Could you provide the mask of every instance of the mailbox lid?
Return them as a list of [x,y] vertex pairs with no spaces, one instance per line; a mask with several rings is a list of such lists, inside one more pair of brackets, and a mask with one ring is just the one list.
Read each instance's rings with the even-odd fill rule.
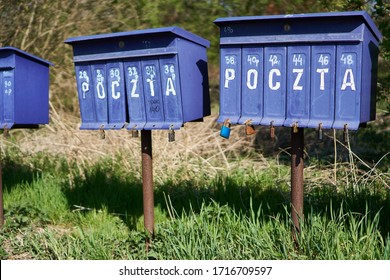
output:
[[4,68],[8,67],[11,68],[15,68],[15,60],[13,56],[13,55],[17,55],[25,58],[34,62],[46,65],[47,67],[52,66],[55,64],[31,54],[28,53],[17,48],[9,46],[7,46],[5,47],[0,48],[0,68]]
[[361,25],[364,24],[371,32],[378,42],[383,38],[370,16],[364,11],[352,11],[350,12],[342,12],[320,13],[281,15],[234,17],[220,18],[214,21],[220,28],[221,44],[234,44],[266,42],[270,43],[283,42],[301,42],[340,41],[353,40],[363,41],[364,30]]
[[180,38],[185,39],[206,48],[210,47],[210,42],[177,26],[167,27],[113,33],[92,35],[76,37],[68,39],[64,42],[73,46],[74,58],[75,62],[107,59],[135,57],[155,55],[163,55],[169,53],[177,53],[177,48],[175,44],[175,39]]

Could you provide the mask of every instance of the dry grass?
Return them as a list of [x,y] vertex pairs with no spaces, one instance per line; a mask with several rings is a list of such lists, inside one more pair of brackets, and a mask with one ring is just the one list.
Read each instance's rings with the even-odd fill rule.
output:
[[[180,180],[196,180],[205,176],[211,178],[220,173],[228,174],[239,170],[250,175],[259,173],[266,169],[274,171],[275,179],[289,182],[289,162],[279,162],[281,155],[285,158],[289,156],[289,147],[281,148],[276,142],[274,148],[275,154],[265,157],[261,150],[256,149],[256,137],[244,135],[243,126],[233,126],[230,140],[219,137],[220,125],[216,123],[217,113],[215,112],[210,116],[205,118],[203,123],[187,123],[183,128],[176,132],[176,142],[168,142],[167,131],[153,131],[153,146],[154,180],[161,183],[167,180],[174,180],[174,175],[180,174]],[[128,130],[110,131],[105,132],[106,138],[102,141],[98,131],[79,130],[79,116],[62,111],[58,111],[51,105],[51,122],[37,130],[12,130],[12,138],[3,140],[3,145],[19,149],[26,157],[39,152],[62,156],[70,162],[76,162],[81,173],[93,164],[104,158],[119,160],[124,167],[138,177],[141,177],[141,158],[140,137],[134,139]],[[379,182],[390,189],[390,174],[377,169],[378,162],[372,166],[368,164],[351,150],[350,143],[338,141],[331,132],[324,137],[332,139],[335,147],[343,147],[349,156],[349,160],[345,162],[338,162],[336,153],[333,164],[319,166],[312,164],[305,166],[305,184],[310,187],[325,185],[356,185],[369,183],[373,181]],[[383,159],[390,156],[390,153],[383,155]],[[269,144],[273,145],[270,140],[265,140]],[[364,170],[356,167],[363,166]]]
[[[154,174],[155,180],[163,181],[180,169],[182,174],[189,177],[180,179],[190,179],[193,173],[201,173],[211,177],[221,171],[228,172],[236,169],[261,170],[270,166],[270,162],[261,153],[254,157],[246,158],[242,156],[243,152],[250,150],[253,138],[243,137],[239,127],[233,127],[232,136],[229,140],[224,139],[219,136],[219,124],[216,124],[216,113],[199,123],[188,123],[181,129],[176,132],[176,142],[168,142],[167,131],[152,131]],[[98,131],[79,130],[80,117],[62,111],[58,112],[51,106],[51,122],[37,130],[11,130],[12,138],[3,140],[5,146],[18,148],[27,157],[38,152],[64,156],[69,161],[76,161],[81,170],[95,163],[103,158],[115,158],[120,156],[127,169],[136,172],[140,172],[141,158],[140,137],[134,138],[128,130],[124,129],[117,131],[105,131],[105,140],[101,139]]]

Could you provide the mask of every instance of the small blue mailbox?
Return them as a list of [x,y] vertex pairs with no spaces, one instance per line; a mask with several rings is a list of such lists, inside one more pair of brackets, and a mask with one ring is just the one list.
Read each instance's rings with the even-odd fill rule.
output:
[[320,128],[328,128],[357,130],[360,125],[375,119],[375,105],[378,52],[378,46],[382,36],[367,13],[360,11],[358,12],[344,12],[224,18],[217,19],[215,22],[220,28],[221,69],[220,94],[220,114],[217,122],[225,123],[227,119],[232,123],[262,125],[289,126]]
[[186,122],[202,120],[206,116],[210,115],[210,106],[206,49],[210,46],[208,41],[178,27],[159,28],[70,38],[64,42],[73,46],[73,50],[80,110],[82,123],[80,129],[120,129],[125,126],[130,130],[178,129]]
[[49,120],[49,68],[52,64],[49,62],[30,54],[13,47],[2,47],[0,51],[0,129],[23,128],[28,128],[35,127],[40,124],[48,124]]

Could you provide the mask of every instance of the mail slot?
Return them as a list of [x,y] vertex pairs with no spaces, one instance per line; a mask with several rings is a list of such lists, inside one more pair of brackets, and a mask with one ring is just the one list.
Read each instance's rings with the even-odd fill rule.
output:
[[119,129],[126,127],[133,130],[172,129],[178,129],[188,122],[201,120],[206,116],[210,115],[210,104],[206,52],[210,42],[178,27],[159,28],[70,38],[64,42],[73,46],[73,51],[81,118],[81,129]]
[[54,64],[13,47],[4,47],[0,49],[0,94],[0,129],[23,128],[27,128],[34,127],[40,124],[48,124],[49,120],[49,66]]
[[[243,124],[251,120],[253,124],[283,126],[295,126],[302,127],[348,129],[355,130],[362,124],[375,119],[375,101],[378,53],[378,46],[382,37],[379,31],[367,13],[363,11],[356,12],[344,12],[223,18],[214,21],[220,28],[221,68],[220,99],[220,113],[218,121],[225,122],[228,118],[231,123]],[[253,67],[255,61],[259,61],[259,65]]]

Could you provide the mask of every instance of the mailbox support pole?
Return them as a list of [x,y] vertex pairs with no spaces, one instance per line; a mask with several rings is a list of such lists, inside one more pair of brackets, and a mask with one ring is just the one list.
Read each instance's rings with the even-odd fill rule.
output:
[[152,137],[151,130],[141,130],[141,137],[142,159],[142,170],[143,192],[143,201],[144,221],[144,225],[149,235],[146,241],[146,250],[148,251],[149,246],[154,233],[154,202],[153,179],[152,152]]
[[[300,232],[300,223],[303,218],[303,198],[304,194],[303,183],[304,159],[303,160],[304,150],[304,128],[291,128],[291,142],[292,146],[291,161],[291,192],[292,220],[294,228],[293,230],[296,234]],[[296,237],[294,234],[294,238]]]

